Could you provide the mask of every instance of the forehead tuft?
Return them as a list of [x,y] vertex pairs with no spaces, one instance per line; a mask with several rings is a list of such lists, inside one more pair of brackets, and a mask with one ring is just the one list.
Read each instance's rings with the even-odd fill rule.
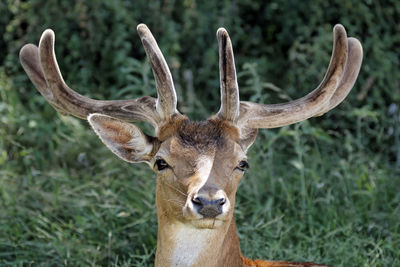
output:
[[209,120],[197,122],[185,121],[181,126],[177,132],[177,136],[180,142],[184,146],[195,147],[199,150],[203,150],[212,147],[219,147],[224,146],[228,139],[232,139],[236,141],[238,134],[237,128],[223,121],[217,120]]
[[[205,121],[191,121],[188,119],[179,122],[179,124],[175,124],[173,129],[166,129],[163,131],[164,133],[169,132],[169,136],[175,136],[180,144],[185,147],[193,147],[201,151],[208,149],[212,147],[220,147],[225,145],[228,139],[233,139],[231,140],[237,141],[239,134],[238,129],[228,122],[221,120],[210,119]],[[163,135],[162,131],[159,135]]]

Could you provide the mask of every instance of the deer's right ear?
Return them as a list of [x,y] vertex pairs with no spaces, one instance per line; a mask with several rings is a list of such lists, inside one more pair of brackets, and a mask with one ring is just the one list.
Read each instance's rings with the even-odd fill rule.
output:
[[88,119],[91,126],[102,141],[111,151],[123,160],[134,163],[139,162],[145,162],[149,164],[154,154],[159,146],[159,142],[158,139],[147,135],[139,128],[132,124],[101,114],[89,114]]

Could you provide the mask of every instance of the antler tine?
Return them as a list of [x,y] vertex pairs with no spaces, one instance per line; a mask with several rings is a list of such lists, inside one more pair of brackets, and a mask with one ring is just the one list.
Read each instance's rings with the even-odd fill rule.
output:
[[348,56],[347,63],[345,68],[343,77],[339,85],[334,94],[330,100],[328,105],[315,116],[320,116],[324,114],[338,105],[345,99],[354,85],[359,73],[361,66],[363,55],[363,50],[361,44],[357,39],[350,37],[348,40]]
[[[241,102],[240,111],[240,115],[238,123],[240,126],[252,128],[272,128],[279,127],[295,123],[306,119],[321,113],[321,111],[325,111],[331,104],[336,103],[339,98],[332,98],[336,90],[341,88],[341,85],[344,81],[347,87],[356,77],[351,76],[358,73],[358,71],[351,71],[352,68],[356,68],[358,63],[351,63],[347,64],[348,52],[348,41],[344,27],[341,25],[334,26],[334,41],[332,57],[327,71],[323,80],[317,88],[307,95],[299,99],[285,103],[269,105],[259,104],[248,102]],[[344,74],[344,71],[352,73]],[[339,93],[338,95],[342,96],[345,94]],[[353,57],[357,58],[356,52]],[[353,45],[353,40],[350,45]],[[345,90],[341,90],[343,93]]]
[[221,102],[221,106],[219,111],[217,115],[223,118],[232,122],[236,121],[239,115],[239,108],[240,104],[239,99],[239,90],[237,81],[235,65],[233,51],[231,41],[229,36],[227,32],[224,28],[220,28],[217,32],[217,36],[219,48],[219,60],[220,80]]
[[43,32],[38,48],[32,44],[28,44],[23,47],[20,52],[20,60],[24,69],[33,83],[39,91],[54,108],[61,113],[73,115],[82,119],[87,119],[87,116],[92,113],[101,113],[127,121],[141,121],[151,123],[155,128],[160,123],[161,119],[156,110],[156,100],[149,96],[128,100],[110,100],[104,101],[91,99],[81,95],[71,89],[64,81],[60,72],[54,51],[54,44],[55,40],[53,31],[49,29]]
[[45,99],[59,112],[65,115],[69,113],[59,105],[50,89],[48,88],[46,80],[43,71],[41,64],[40,66],[39,51],[36,45],[30,44],[25,44],[20,51],[20,60],[22,65],[28,76],[38,90]]
[[162,119],[166,119],[170,118],[173,114],[179,114],[176,108],[177,104],[177,98],[171,73],[165,60],[158,46],[156,41],[151,32],[145,24],[138,24],[137,29],[146,53],[149,59],[153,72],[155,78],[158,96],[157,101],[156,108],[158,112]]

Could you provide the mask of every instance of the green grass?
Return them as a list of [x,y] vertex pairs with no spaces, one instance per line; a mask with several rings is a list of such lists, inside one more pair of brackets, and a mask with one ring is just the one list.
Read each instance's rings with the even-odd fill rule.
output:
[[[0,265],[11,266],[151,266],[154,260],[157,227],[154,196],[155,176],[145,164],[128,164],[121,161],[108,151],[86,125],[73,118],[57,116],[48,119],[26,114],[32,122],[24,126],[20,116],[14,124],[3,124],[3,140],[8,139],[8,160],[2,162],[0,173]],[[258,139],[249,153],[251,167],[240,186],[236,206],[236,215],[243,254],[251,258],[278,259],[297,261],[313,261],[339,266],[396,266],[400,264],[400,242],[399,177],[385,158],[356,147],[354,137],[345,133],[333,132],[328,133],[305,122],[297,125],[276,130],[261,130]],[[29,132],[29,136],[38,136],[28,145],[21,145],[27,142],[19,132]],[[11,134],[16,129],[15,135],[4,137],[7,133]],[[24,108],[15,103],[14,108]]]

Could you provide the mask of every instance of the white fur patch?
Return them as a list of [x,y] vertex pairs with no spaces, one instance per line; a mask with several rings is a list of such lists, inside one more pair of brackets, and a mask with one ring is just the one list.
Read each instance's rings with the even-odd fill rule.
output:
[[171,260],[172,266],[193,266],[198,259],[200,253],[204,251],[205,247],[210,245],[213,233],[215,234],[215,230],[205,229],[197,229],[193,227],[184,224],[180,224],[173,230],[173,238],[175,245],[173,251]]
[[201,179],[201,183],[198,186],[196,191],[203,187],[204,185],[207,181],[211,172],[213,165],[213,158],[208,156],[202,156],[198,159],[197,166],[198,170],[197,171],[198,177],[202,178]]
[[152,150],[153,146],[150,144],[146,142],[146,139],[143,133],[138,130],[134,131],[135,130],[131,130],[130,132],[132,136],[132,138],[127,144],[127,146],[136,150],[137,151],[137,155],[140,157],[144,155],[149,155]]

